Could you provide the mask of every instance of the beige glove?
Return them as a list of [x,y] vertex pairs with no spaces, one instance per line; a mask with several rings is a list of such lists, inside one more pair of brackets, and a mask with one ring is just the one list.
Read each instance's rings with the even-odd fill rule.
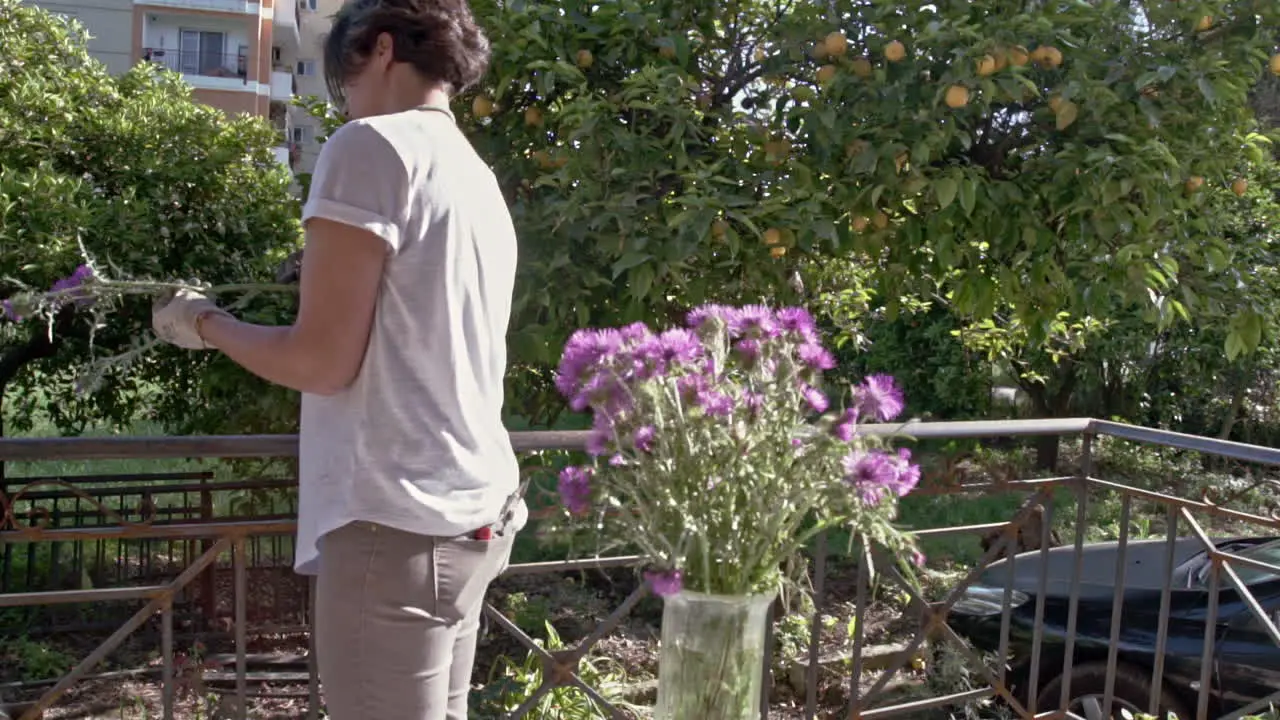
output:
[[231,317],[229,313],[219,308],[204,295],[194,290],[184,289],[174,292],[167,292],[156,298],[153,307],[153,329],[158,338],[163,341],[185,349],[196,350],[211,349],[214,348],[201,337],[197,327],[198,321],[203,317],[215,314]]

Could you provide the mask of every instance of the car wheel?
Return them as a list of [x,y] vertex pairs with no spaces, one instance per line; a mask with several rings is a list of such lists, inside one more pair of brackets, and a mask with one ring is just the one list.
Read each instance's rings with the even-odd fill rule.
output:
[[[1070,688],[1071,702],[1066,710],[1086,720],[1109,720],[1103,715],[1107,674],[1107,665],[1104,661],[1079,665],[1072,668]],[[1111,714],[1111,720],[1120,720],[1126,711],[1132,715],[1145,714],[1152,694],[1151,673],[1120,662],[1116,667]],[[1195,716],[1182,700],[1167,687],[1162,687],[1159,716],[1165,718],[1169,712],[1180,718],[1190,718]],[[1059,676],[1045,684],[1038,695],[1036,712],[1041,712],[1057,707],[1065,678]]]

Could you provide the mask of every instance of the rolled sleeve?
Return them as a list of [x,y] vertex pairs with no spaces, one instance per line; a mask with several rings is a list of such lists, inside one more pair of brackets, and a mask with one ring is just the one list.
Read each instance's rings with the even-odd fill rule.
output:
[[302,214],[303,225],[312,218],[322,218],[368,231],[385,241],[393,253],[401,248],[403,215],[408,203],[408,176],[403,160],[388,140],[376,128],[354,121],[345,125],[332,135],[322,148]]

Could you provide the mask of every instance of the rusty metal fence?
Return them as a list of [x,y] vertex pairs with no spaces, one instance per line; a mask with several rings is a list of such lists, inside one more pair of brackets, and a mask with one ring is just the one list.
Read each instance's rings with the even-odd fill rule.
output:
[[[1019,508],[1007,522],[918,529],[922,542],[950,536],[981,537],[981,557],[945,587],[920,588],[852,542],[854,563],[842,562],[833,539],[820,535],[811,559],[814,596],[807,649],[791,660],[801,678],[800,707],[790,714],[768,708],[777,673],[765,667],[765,717],[913,718],[938,708],[1022,718],[1113,718],[1121,711],[1177,711],[1184,720],[1234,719],[1280,700],[1280,569],[1238,539],[1280,537],[1277,514],[1232,508],[1213,497],[1181,497],[1094,477],[1094,446],[1102,439],[1160,446],[1265,467],[1280,466],[1280,450],[1087,419],[1072,420],[929,423],[866,427],[864,432],[904,434],[921,441],[1046,436],[1076,438],[1081,447],[1078,472],[1065,477],[957,483],[928,491],[965,496],[1013,495]],[[215,618],[220,570],[227,586],[226,629],[232,640],[233,716],[246,719],[252,694],[248,658],[250,628],[259,633],[246,603],[252,570],[291,564],[292,507],[273,506],[260,516],[213,517],[211,494],[230,489],[205,472],[164,477],[9,479],[9,491],[0,497],[0,547],[8,560],[44,544],[58,567],[66,550],[72,576],[90,564],[101,570],[112,547],[121,569],[116,586],[28,590],[35,575],[5,577],[0,609],[117,604],[136,609],[71,670],[16,710],[22,720],[40,718],[129,636],[157,623],[162,716],[173,718],[180,659],[175,649],[175,620],[186,601]],[[293,458],[297,439],[287,435],[228,437],[0,439],[0,463],[56,460]],[[554,688],[573,686],[594,700],[604,717],[631,718],[580,676],[579,664],[643,600],[647,590],[640,583],[600,624],[569,648],[547,649],[491,604],[485,608],[490,625],[508,633],[542,664],[541,683],[508,717],[526,717]],[[890,583],[906,596],[914,630],[903,647],[871,668],[866,630],[874,589]],[[893,695],[894,680],[944,651],[958,656],[976,678],[971,687],[926,697]],[[843,663],[823,663],[821,642],[832,608],[832,584],[852,581],[851,651]],[[644,558],[620,557],[513,564],[509,576],[638,566]],[[512,434],[518,452],[582,449],[584,433],[528,432]],[[1119,503],[1119,517],[1110,544],[1098,547],[1091,509],[1103,503]],[[305,654],[307,717],[320,717],[321,699],[313,649]],[[300,630],[310,621],[310,590],[304,584],[292,600]],[[106,496],[138,498],[132,515],[102,505]],[[1161,527],[1144,540],[1130,540],[1139,515]],[[291,478],[272,478],[273,487],[289,488]],[[1067,543],[1056,542],[1059,526],[1069,528]],[[1145,614],[1155,618],[1150,628],[1134,619]],[[201,582],[212,583],[208,591],[189,596]],[[157,501],[157,495],[171,491],[178,499]],[[1064,506],[1070,522],[1056,522]],[[1193,560],[1196,571],[1178,575]]]

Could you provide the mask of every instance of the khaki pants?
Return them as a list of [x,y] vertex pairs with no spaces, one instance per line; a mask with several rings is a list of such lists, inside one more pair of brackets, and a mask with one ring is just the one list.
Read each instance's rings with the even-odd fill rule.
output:
[[317,596],[316,638],[318,667],[330,720],[465,720],[481,613],[487,587],[507,567],[515,532],[494,533],[492,539],[438,538],[409,533],[368,522],[355,522],[326,535],[319,542],[320,557]]

